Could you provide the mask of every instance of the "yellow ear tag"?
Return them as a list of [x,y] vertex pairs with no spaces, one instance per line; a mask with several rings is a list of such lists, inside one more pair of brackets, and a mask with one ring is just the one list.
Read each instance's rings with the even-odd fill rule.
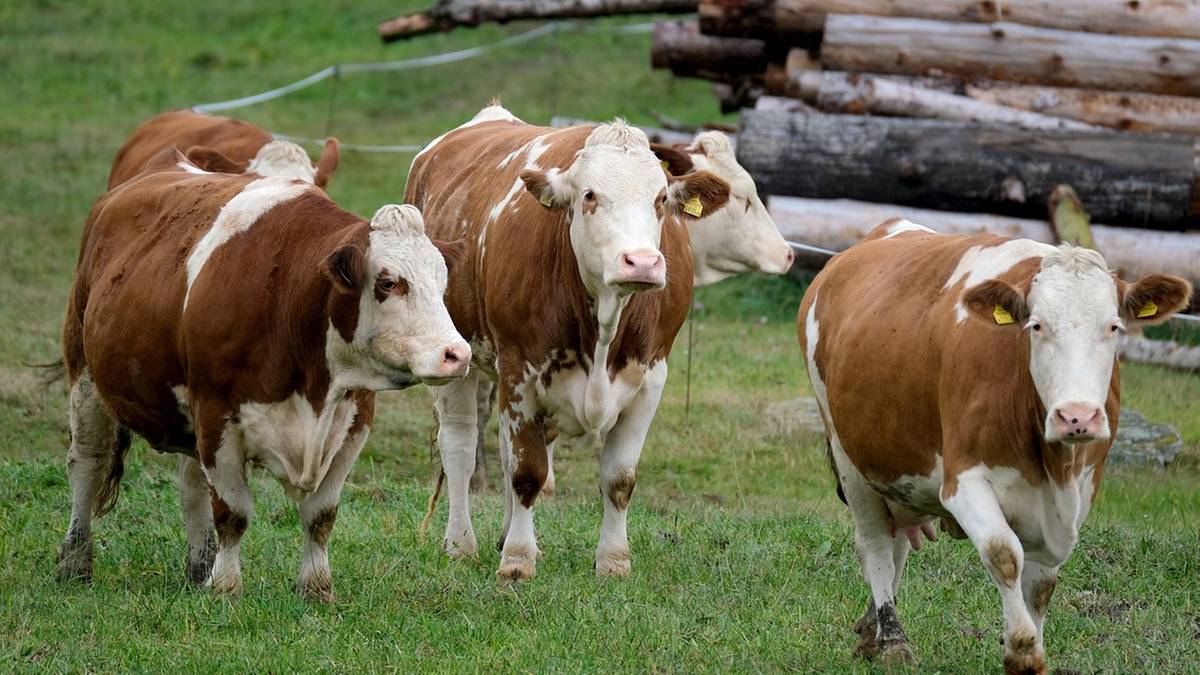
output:
[[1005,325],[1014,323],[1016,321],[1011,314],[1000,305],[996,304],[993,311],[993,316],[997,325]]
[[698,218],[702,215],[703,207],[698,196],[694,196],[685,203],[683,209],[685,213]]
[[669,162],[666,160],[661,160],[661,165],[664,171],[669,171]]
[[551,194],[547,191],[543,191],[538,201],[543,205],[550,208],[553,204]]
[[1156,304],[1152,302],[1147,302],[1136,314],[1136,318],[1142,318],[1151,317],[1157,314],[1158,308]]

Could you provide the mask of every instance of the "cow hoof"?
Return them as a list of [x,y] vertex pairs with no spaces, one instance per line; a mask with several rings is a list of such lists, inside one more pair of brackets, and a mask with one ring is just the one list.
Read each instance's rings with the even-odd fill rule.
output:
[[197,586],[202,586],[206,584],[211,576],[216,554],[216,545],[215,538],[210,534],[208,539],[200,550],[189,550],[185,568],[186,577],[191,583]]
[[297,591],[300,597],[308,601],[321,604],[331,604],[335,602],[336,597],[332,588],[332,582],[327,578],[318,581],[315,577],[310,579],[297,585]]
[[514,560],[503,561],[497,573],[497,577],[498,581],[505,584],[509,584],[528,580],[533,578],[536,572],[534,564],[532,560],[524,560],[518,559]]
[[881,663],[891,666],[906,665],[914,664],[916,660],[907,642],[894,642],[883,647],[879,652],[879,656]]
[[90,540],[84,542],[74,539],[67,539],[59,548],[57,561],[58,577],[60,581],[90,583],[92,579],[92,546]]
[[1044,658],[1044,652],[1038,647],[1036,637],[1033,633],[1019,632],[1013,635],[1005,637],[1004,667],[1007,675],[1044,675],[1047,671]]
[[625,578],[631,573],[631,561],[627,559],[622,560],[616,559],[609,559],[596,562],[596,573],[598,577],[619,578]]
[[456,541],[452,541],[448,539],[444,540],[444,549],[449,557],[456,560],[469,559],[478,559],[478,547],[475,538],[464,538]]
[[211,589],[215,594],[235,597],[241,595],[243,588],[240,575],[226,575],[214,575],[211,580]]

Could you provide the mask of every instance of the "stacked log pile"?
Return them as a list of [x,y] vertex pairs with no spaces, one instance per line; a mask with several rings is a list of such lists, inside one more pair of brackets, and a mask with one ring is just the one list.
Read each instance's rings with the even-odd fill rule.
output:
[[[1047,198],[1057,183],[1071,184],[1096,220],[1124,227],[1183,230],[1200,222],[1200,0],[698,0],[699,22],[665,22],[654,31],[653,65],[681,76],[710,79],[724,110],[757,107],[743,114],[738,157],[770,193],[811,198],[844,198],[945,210],[1044,219]],[[683,45],[705,44],[703,58]]]

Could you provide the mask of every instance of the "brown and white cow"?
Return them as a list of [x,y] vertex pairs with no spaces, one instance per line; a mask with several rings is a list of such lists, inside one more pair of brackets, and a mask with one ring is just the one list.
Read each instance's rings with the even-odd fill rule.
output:
[[547,477],[547,445],[558,436],[586,437],[600,446],[600,481],[604,511],[595,569],[601,575],[626,575],[631,567],[625,520],[641,450],[665,383],[669,350],[687,312],[692,290],[691,256],[682,219],[718,209],[728,200],[729,185],[705,171],[671,179],[651,151],[645,133],[622,122],[557,129],[529,126],[494,104],[465,124],[436,139],[413,160],[405,198],[426,212],[431,232],[442,237],[466,238],[465,259],[452,271],[447,300],[456,327],[473,343],[477,370],[437,391],[438,441],[448,485],[450,513],[445,534],[445,549],[453,556],[474,556],[478,549],[469,511],[469,481],[475,464],[479,370],[497,380],[500,415],[500,440],[507,498],[499,577],[509,579],[532,578],[539,553],[533,527],[533,505]]
[[1127,328],[1161,321],[1188,303],[1189,283],[1175,277],[1150,275],[1130,284],[1115,278],[1096,251],[989,235],[943,236],[907,221],[893,220],[876,227],[864,240],[832,259],[806,292],[798,317],[800,342],[825,425],[835,472],[855,522],[855,547],[873,599],[856,627],[861,652],[894,660],[912,659],[894,607],[899,581],[912,542],[919,545],[922,529],[932,536],[931,519],[940,518],[947,532],[971,539],[1001,596],[1005,621],[1004,661],[1007,672],[1044,672],[1043,621],[1060,566],[1071,552],[1098,486],[1119,415],[1119,374],[1115,351],[1118,334]]
[[326,139],[319,162],[313,164],[306,152],[294,143],[274,139],[270,133],[241,120],[198,113],[188,110],[177,110],[154,116],[138,127],[116,154],[110,172],[108,188],[113,188],[139,173],[164,150],[177,148],[199,167],[212,171],[230,173],[252,173],[264,176],[278,176],[302,180],[324,189],[337,168],[339,157],[339,144],[335,138]]
[[[716,283],[736,274],[751,272],[782,275],[790,269],[795,256],[760,198],[753,180],[736,159],[733,146],[727,134],[717,131],[702,131],[690,145],[666,145],[651,143],[651,149],[673,176],[682,176],[697,171],[708,171],[730,184],[730,197],[728,205],[686,221],[693,261],[693,287],[700,287]],[[490,382],[482,380],[479,388],[478,439],[475,471],[472,477],[472,489],[486,485],[483,431],[494,402],[494,390]],[[548,475],[541,494],[552,495],[555,491],[554,454],[556,442],[547,447]]]
[[323,192],[306,182],[287,178],[207,173],[171,148],[152,161],[145,172],[98,199],[87,220],[63,333],[65,362],[70,385],[71,444],[67,468],[73,495],[71,522],[58,558],[61,577],[91,579],[91,521],[114,504],[131,431],[160,451],[180,453],[179,479],[188,543],[187,575],[227,593],[241,589],[239,543],[254,509],[245,474],[249,465],[266,466],[297,503],[306,534],[298,588],[308,596],[329,601],[332,587],[326,547],[344,480],[366,439],[374,409],[374,392],[465,375],[471,350],[453,326],[443,301],[448,271],[439,249],[425,236],[420,212],[410,206],[383,206],[369,222],[338,208]]

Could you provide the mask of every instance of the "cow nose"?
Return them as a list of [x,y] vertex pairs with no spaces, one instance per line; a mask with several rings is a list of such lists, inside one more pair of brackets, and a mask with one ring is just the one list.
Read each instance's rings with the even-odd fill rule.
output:
[[1058,407],[1054,410],[1053,421],[1059,436],[1067,440],[1091,440],[1101,435],[1104,422],[1104,417],[1100,408],[1090,404],[1070,403]]
[[617,283],[643,284],[661,287],[665,284],[665,262],[662,254],[656,251],[639,251],[626,252],[621,255]]
[[471,358],[471,349],[465,342],[448,346],[443,349],[440,366],[443,375],[449,377],[461,376],[466,374]]
[[784,268],[785,272],[789,270],[794,262],[795,258],[795,254],[789,245],[786,251],[786,253]]

